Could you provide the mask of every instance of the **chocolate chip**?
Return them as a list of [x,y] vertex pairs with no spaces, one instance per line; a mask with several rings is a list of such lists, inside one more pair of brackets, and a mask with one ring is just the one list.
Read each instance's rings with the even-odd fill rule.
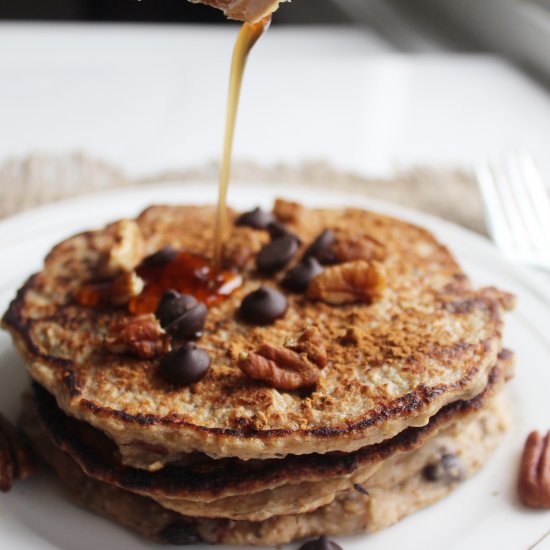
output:
[[362,485],[358,483],[357,482],[354,486],[355,490],[362,494],[366,496],[369,496],[369,491]]
[[294,238],[301,245],[301,240],[296,234],[292,232],[279,222],[274,222],[269,224],[268,229],[270,236],[272,240],[282,237],[286,236],[290,236]]
[[313,257],[309,257],[304,259],[287,272],[281,282],[281,284],[284,288],[293,292],[304,292],[307,288],[311,280],[317,275],[323,271],[321,264]]
[[245,297],[242,302],[239,310],[239,314],[242,320],[248,323],[258,325],[268,325],[284,315],[288,306],[286,297],[276,289],[262,286]]
[[304,543],[298,550],[342,550],[342,547],[333,541],[329,539],[325,536],[322,536],[317,539]]
[[181,317],[185,312],[197,304],[197,300],[193,296],[181,294],[175,290],[170,289],[166,291],[161,298],[155,314],[159,320],[163,328],[165,328]]
[[333,263],[335,260],[335,256],[331,249],[332,246],[335,240],[335,236],[333,230],[327,229],[322,232],[306,250],[304,253],[304,258],[313,257],[317,259],[320,263]]
[[437,482],[452,483],[460,481],[464,478],[464,472],[461,463],[456,455],[448,453],[443,455],[439,461],[435,463],[429,464],[422,470],[423,477],[428,481],[433,482]]
[[238,217],[236,221],[236,225],[243,226],[248,226],[257,229],[266,229],[275,219],[273,215],[269,212],[266,212],[258,207],[253,210],[245,213]]
[[201,379],[207,372],[211,364],[211,360],[207,352],[199,348],[194,343],[186,343],[183,347],[170,352],[163,357],[160,363],[160,373],[163,378],[169,382],[179,385],[188,385]]
[[284,268],[294,256],[298,249],[298,243],[293,236],[287,235],[275,239],[263,247],[258,254],[256,260],[257,267],[260,272],[267,274],[272,274]]
[[167,544],[180,545],[185,545],[196,544],[202,542],[202,538],[197,532],[195,528],[191,523],[181,520],[168,525],[158,535],[161,541]]
[[175,259],[179,252],[178,250],[170,245],[165,247],[153,254],[147,257],[141,262],[140,267],[146,268],[163,265],[170,262]]
[[204,327],[208,311],[204,303],[196,303],[173,322],[166,327],[166,332],[177,338],[182,340],[199,338]]

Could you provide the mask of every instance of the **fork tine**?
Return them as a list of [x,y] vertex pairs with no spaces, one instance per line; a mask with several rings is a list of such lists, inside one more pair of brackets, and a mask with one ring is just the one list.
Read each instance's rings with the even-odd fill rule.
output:
[[518,163],[526,183],[526,190],[544,237],[546,250],[550,253],[550,199],[535,162],[531,155],[525,152],[522,152],[518,154]]
[[509,224],[505,216],[494,175],[491,166],[488,162],[484,162],[476,168],[476,175],[484,200],[484,205],[487,212],[486,218],[488,223],[488,228],[491,235],[496,243],[502,250],[510,252],[514,247],[514,241]]
[[512,181],[506,165],[501,162],[493,164],[492,168],[494,175],[497,188],[504,212],[505,216],[508,221],[513,239],[517,248],[523,251],[530,249],[530,243],[526,228],[514,194]]
[[526,153],[516,153],[495,164],[486,163],[475,170],[484,199],[490,231],[497,245],[509,256],[529,264],[550,270],[550,199],[533,159]]
[[[518,212],[525,229],[525,233],[528,240],[530,249],[540,251],[547,249],[548,244],[544,233],[544,229],[540,222],[538,215],[535,209],[535,205],[532,201],[528,189],[531,186],[530,179],[523,168],[521,158],[519,154],[510,154],[504,160],[512,193],[517,207]],[[528,248],[524,251],[529,253]]]

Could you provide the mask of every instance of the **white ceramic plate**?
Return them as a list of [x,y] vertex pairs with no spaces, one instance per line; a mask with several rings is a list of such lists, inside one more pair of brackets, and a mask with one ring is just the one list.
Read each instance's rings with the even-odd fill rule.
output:
[[[526,550],[536,544],[538,549],[550,547],[550,512],[525,511],[518,503],[515,494],[515,480],[519,456],[525,436],[531,429],[550,429],[550,301],[545,286],[530,274],[503,259],[489,242],[468,231],[426,215],[348,194],[309,188],[293,188],[281,186],[271,189],[261,186],[235,186],[230,191],[230,203],[241,210],[260,204],[269,207],[275,195],[283,195],[311,205],[343,206],[350,205],[374,209],[404,218],[429,228],[453,250],[468,272],[479,285],[493,284],[516,293],[520,299],[517,311],[509,316],[505,335],[506,345],[518,353],[517,376],[508,388],[514,422],[503,443],[485,468],[446,499],[375,535],[342,538],[338,540],[346,550],[377,550],[404,547],[410,550],[461,549],[475,550],[497,547],[501,550]],[[212,202],[216,195],[215,186],[203,183],[194,185],[162,185],[126,191],[105,193],[62,202],[11,218],[0,223],[0,310],[4,310],[16,289],[30,273],[40,268],[42,258],[53,244],[79,230],[96,227],[120,217],[136,215],[143,207],[153,203],[197,203]],[[111,523],[70,504],[53,478],[47,474],[16,485],[10,494],[0,495],[0,548],[20,549],[53,548],[92,550],[99,548],[123,550],[151,549],[154,545]],[[23,367],[6,335],[0,334],[0,410],[15,418],[20,405],[20,396],[27,383]]]

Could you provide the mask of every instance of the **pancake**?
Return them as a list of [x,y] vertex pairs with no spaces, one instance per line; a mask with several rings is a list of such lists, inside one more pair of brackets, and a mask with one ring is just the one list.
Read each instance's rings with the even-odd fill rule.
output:
[[437,413],[425,427],[408,429],[392,439],[348,454],[336,454],[289,456],[284,459],[262,461],[212,460],[205,456],[194,456],[186,462],[170,466],[156,472],[148,472],[121,465],[114,444],[105,436],[89,426],[68,417],[57,407],[52,396],[35,384],[33,388],[34,409],[44,429],[58,447],[69,454],[89,476],[154,499],[164,507],[186,515],[256,521],[261,521],[273,516],[309,512],[333,501],[337,494],[369,480],[376,471],[393,457],[425,446],[442,431],[455,431],[483,409],[488,408],[500,391],[505,380],[511,376],[514,356],[509,352],[503,352],[498,364],[491,373],[488,385],[482,393],[471,400],[454,402]]
[[[332,503],[309,513],[274,517],[262,522],[239,521],[197,518],[181,515],[165,509],[154,501],[86,476],[74,460],[54,445],[42,429],[30,406],[25,409],[22,425],[36,451],[55,471],[71,497],[76,503],[156,541],[175,544],[192,544],[202,542],[221,544],[277,545],[322,534],[333,536],[377,531],[444,497],[463,481],[472,475],[486,462],[507,425],[507,415],[501,401],[497,399],[492,404],[452,430],[442,432],[417,450],[392,457],[367,484],[339,494]],[[450,468],[437,469],[443,463],[451,464]]]
[[[269,326],[250,326],[235,315],[244,296],[262,284],[277,285],[277,279],[259,275],[253,266],[257,251],[270,239],[266,231],[235,225],[236,213],[228,215],[226,261],[239,271],[245,282],[224,301],[210,307],[200,346],[208,351],[213,364],[202,380],[178,389],[158,376],[159,360],[112,353],[104,348],[108,329],[113,320],[132,317],[124,307],[85,307],[75,302],[75,294],[90,281],[132,271],[143,258],[168,245],[197,254],[210,255],[215,211],[212,206],[150,207],[135,220],[126,220],[68,239],[50,251],[42,271],[30,278],[19,292],[3,319],[35,380],[50,392],[64,412],[106,433],[118,445],[124,464],[153,471],[196,452],[216,458],[269,459],[312,453],[349,452],[390,439],[410,427],[424,426],[442,408],[453,402],[471,400],[485,388],[501,347],[503,312],[511,303],[511,297],[494,289],[475,290],[448,250],[426,230],[396,219],[357,209],[308,209],[297,204],[278,200],[273,211],[278,220],[299,236],[302,243],[295,260],[323,230],[332,229],[336,238],[331,250],[335,263],[365,261],[381,266],[386,284],[382,295],[371,303],[336,305],[286,292],[289,306],[285,316]],[[310,392],[280,390],[248,377],[238,366],[239,355],[267,344],[280,345],[314,323],[326,348],[329,364],[319,371],[317,386]]]

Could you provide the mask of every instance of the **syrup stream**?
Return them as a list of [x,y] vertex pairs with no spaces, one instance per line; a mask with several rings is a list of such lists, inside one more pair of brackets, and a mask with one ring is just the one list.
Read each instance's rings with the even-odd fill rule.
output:
[[[221,161],[218,200],[215,225],[214,253],[212,262],[201,256],[182,251],[172,260],[165,264],[150,266],[138,266],[136,272],[145,282],[145,287],[141,294],[132,298],[127,307],[131,313],[138,314],[154,312],[164,292],[171,288],[183,293],[192,295],[209,307],[221,302],[242,284],[242,277],[231,271],[222,271],[223,235],[226,217],[226,202],[235,127],[242,80],[249,52],[257,41],[269,27],[271,20],[271,15],[251,25],[244,22],[241,28],[236,41],[233,53],[230,76],[223,152]],[[77,303],[91,307],[110,306],[116,287],[116,280],[89,282],[79,289],[75,297]]]
[[214,271],[219,272],[221,268],[223,245],[223,235],[226,217],[226,206],[228,185],[230,177],[230,169],[236,119],[243,75],[249,53],[254,45],[269,27],[271,20],[270,16],[251,25],[246,23],[243,24],[237,38],[233,53],[228,94],[224,143],[220,169],[218,200],[215,227],[213,265]]

